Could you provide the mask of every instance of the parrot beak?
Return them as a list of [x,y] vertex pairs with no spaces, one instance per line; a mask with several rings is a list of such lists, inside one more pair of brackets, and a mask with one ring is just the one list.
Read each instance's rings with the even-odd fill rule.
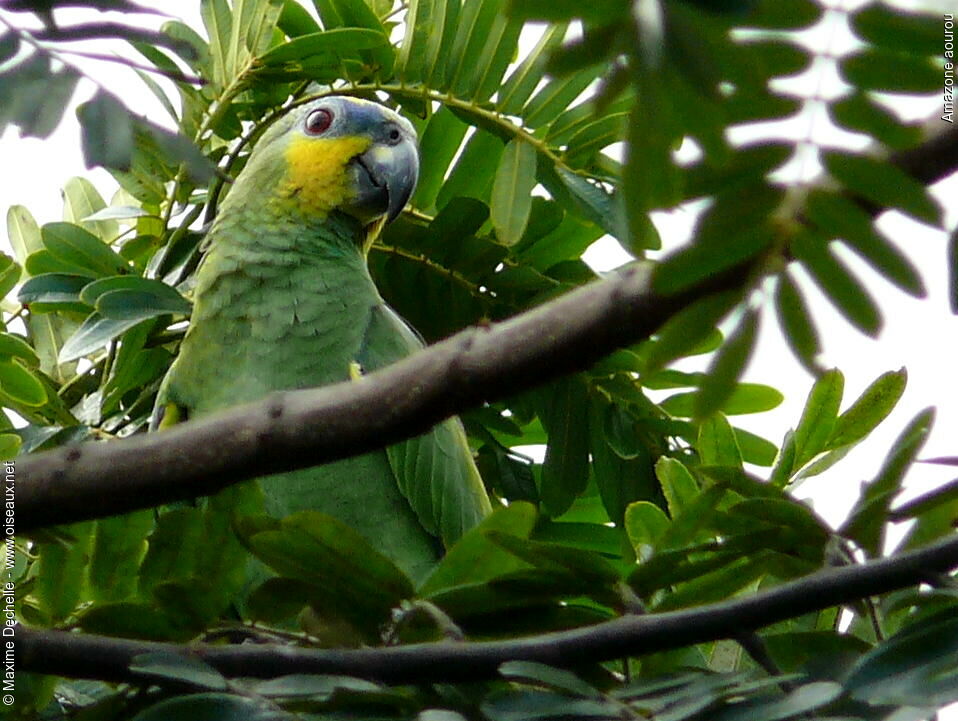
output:
[[387,222],[391,222],[401,213],[416,186],[419,168],[418,152],[414,141],[404,138],[395,145],[377,143],[353,160],[356,196],[350,204],[350,210],[358,217],[370,220],[385,215]]

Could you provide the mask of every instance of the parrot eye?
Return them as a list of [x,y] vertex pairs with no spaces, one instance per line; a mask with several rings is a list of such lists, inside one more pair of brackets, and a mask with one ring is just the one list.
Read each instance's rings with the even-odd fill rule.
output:
[[304,127],[307,133],[311,135],[319,135],[325,132],[329,128],[333,121],[333,114],[329,110],[323,109],[319,109],[312,112],[307,116]]
[[388,139],[391,143],[396,144],[401,140],[402,136],[400,131],[397,127],[392,127],[388,134]]

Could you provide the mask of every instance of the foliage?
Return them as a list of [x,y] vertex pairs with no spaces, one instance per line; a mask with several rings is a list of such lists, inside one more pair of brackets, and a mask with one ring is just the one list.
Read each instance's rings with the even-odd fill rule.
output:
[[[889,523],[915,520],[902,545],[913,548],[952,533],[956,494],[944,491],[893,510],[904,476],[933,420],[923,412],[905,429],[841,529],[832,530],[788,489],[835,464],[886,417],[904,391],[905,371],[886,373],[843,410],[843,375],[816,364],[822,344],[794,268],[801,266],[854,327],[874,336],[882,325],[881,308],[832,247],[841,242],[908,294],[924,295],[922,275],[873,223],[874,207],[894,207],[924,223],[940,226],[943,213],[922,184],[879,156],[833,150],[819,154],[833,182],[787,188],[769,177],[795,154],[797,141],[781,138],[738,147],[729,142],[728,128],[794,117],[803,101],[777,89],[774,81],[804,71],[814,58],[796,32],[821,20],[824,7],[812,0],[760,0],[574,3],[560,0],[313,0],[202,0],[203,29],[167,21],[161,43],[147,44],[131,29],[128,39],[150,66],[179,80],[177,105],[144,73],[177,125],[175,134],[131,114],[104,88],[78,111],[87,162],[108,167],[122,188],[108,205],[82,177],[64,187],[64,221],[38,226],[26,207],[10,207],[6,224],[16,258],[0,257],[0,285],[7,300],[0,342],[0,447],[7,458],[89,438],[123,437],[143,430],[190,313],[191,279],[201,252],[202,230],[259,134],[287,105],[332,92],[373,98],[400,109],[419,129],[423,170],[411,205],[372,248],[369,264],[383,296],[431,342],[472,324],[505,319],[597,278],[581,255],[597,238],[610,234],[639,261],[661,244],[648,213],[706,199],[691,242],[655,262],[655,285],[662,294],[677,293],[743,262],[753,263],[751,285],[689,305],[646,342],[617,351],[589,370],[467,413],[464,418],[487,488],[509,503],[461,540],[418,587],[349,529],[300,515],[280,520],[237,516],[232,528],[215,509],[231,507],[228,492],[208,506],[146,511],[46,530],[20,542],[15,567],[23,623],[140,639],[182,641],[240,634],[301,644],[417,642],[455,635],[487,640],[576,627],[634,612],[665,612],[760,591],[824,568],[881,556]],[[709,642],[568,671],[525,662],[505,663],[497,682],[386,687],[363,679],[302,674],[264,680],[228,679],[206,664],[162,655],[139,658],[128,685],[34,677],[18,686],[23,716],[139,719],[417,718],[426,721],[582,718],[745,719],[918,717],[958,698],[958,598],[945,578],[936,588],[916,588],[775,624],[752,639]],[[833,121],[893,151],[915,147],[924,135],[883,108],[878,95],[940,92],[940,20],[873,2],[849,18],[862,47],[838,62],[849,92],[827,105]],[[770,303],[795,354],[817,376],[801,417],[779,446],[734,426],[730,417],[774,408],[783,396],[770,386],[739,382],[766,311],[750,293],[772,278]],[[0,108],[0,120],[42,138],[53,130],[79,76],[69,65],[54,69],[52,46],[11,30],[0,37],[0,84],[12,100]],[[278,573],[252,592],[242,615],[266,626],[240,626],[230,602],[250,552]],[[682,372],[674,361],[710,353],[707,372]],[[672,151],[693,140],[698,159],[680,164]],[[546,443],[541,464],[520,449]],[[88,2],[89,6],[135,11],[128,3]],[[247,550],[222,541],[236,532]],[[50,3],[19,4],[44,13]],[[624,156],[605,151],[624,141]],[[524,29],[537,40],[518,45]]]

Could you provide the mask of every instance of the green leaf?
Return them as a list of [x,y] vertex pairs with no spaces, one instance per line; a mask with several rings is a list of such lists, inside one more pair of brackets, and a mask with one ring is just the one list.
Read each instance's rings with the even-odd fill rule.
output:
[[143,510],[121,516],[99,519],[95,522],[88,574],[92,599],[97,602],[113,602],[125,600],[135,595],[139,565],[146,551],[146,538],[155,523],[153,510]]
[[47,393],[43,384],[34,372],[25,367],[15,360],[2,359],[0,363],[0,390],[15,401],[29,407],[39,407],[45,404],[47,400]]
[[525,104],[520,113],[527,127],[535,129],[550,123],[576,99],[596,78],[601,69],[597,66],[591,66],[575,73],[551,80],[534,94],[530,100]]
[[793,251],[825,294],[847,320],[861,331],[871,336],[877,336],[882,326],[882,316],[877,304],[859,281],[838,258],[831,254],[825,240],[810,233],[799,233],[793,241]]
[[478,129],[466,143],[455,165],[440,189],[436,201],[437,208],[442,209],[452,198],[461,196],[472,197],[488,203],[493,181],[504,146],[498,137]]
[[118,276],[97,281],[86,286],[81,293],[81,300],[89,305],[93,305],[102,316],[118,320],[136,319],[141,320],[169,313],[189,315],[191,308],[191,304],[175,290],[161,281],[134,276]]
[[540,495],[544,508],[550,516],[555,517],[567,511],[574,499],[585,489],[589,476],[588,391],[581,378],[575,376],[559,380],[540,392],[542,407],[538,412],[550,438],[543,463]]
[[724,415],[720,413],[716,413],[700,424],[696,446],[702,465],[709,466],[726,466],[738,468],[742,467],[742,459],[736,438],[735,432]]
[[688,355],[703,341],[710,338],[717,324],[740,299],[740,294],[736,291],[726,291],[694,302],[668,320],[657,332],[657,338],[651,347],[646,361],[647,373],[654,373],[681,356]]
[[433,208],[446,173],[460,146],[467,130],[468,126],[443,106],[429,119],[420,141],[420,153],[422,160],[418,184],[411,203],[416,207],[427,211]]
[[[445,78],[441,88],[448,88],[455,96],[470,97],[476,89],[480,72],[485,68],[478,66],[478,59],[490,42],[491,48],[495,48],[496,42],[493,32],[497,17],[502,15],[496,0],[474,0],[462,4],[457,20],[455,39],[446,58]],[[500,28],[504,26],[506,18],[500,16]]]
[[257,64],[262,67],[273,68],[302,62],[312,58],[326,56],[334,60],[341,57],[354,57],[358,55],[358,51],[375,48],[388,43],[388,39],[379,31],[364,28],[351,27],[333,29],[302,36],[273,48],[258,58]]
[[256,700],[233,694],[223,693],[203,693],[199,694],[186,694],[169,698],[136,714],[130,721],[269,721],[277,718],[276,712],[263,706]]
[[787,342],[793,353],[806,369],[813,373],[817,372],[819,367],[816,359],[821,351],[821,343],[803,295],[786,270],[779,275],[774,298],[776,313]]
[[842,79],[859,89],[893,93],[927,94],[939,91],[942,85],[942,69],[930,58],[875,48],[865,50],[846,56],[840,61],[839,68]]
[[853,540],[872,557],[878,557],[882,551],[890,506],[899,492],[906,472],[914,461],[924,444],[930,431],[934,418],[934,409],[926,409],[913,419],[892,446],[875,479],[868,485],[840,530],[842,534]]
[[880,47],[899,52],[906,52],[927,56],[939,53],[942,37],[942,22],[940,17],[930,14],[911,13],[899,8],[892,7],[882,2],[877,2],[868,5],[850,16],[850,23],[853,31],[859,38]]
[[624,526],[634,550],[639,558],[644,558],[647,554],[642,548],[655,549],[658,540],[664,534],[670,523],[669,518],[660,507],[647,501],[639,501],[629,505],[625,512]]
[[502,113],[508,115],[517,115],[542,80],[547,62],[552,51],[559,47],[565,38],[567,23],[559,23],[547,27],[535,46],[523,58],[499,89],[497,104]]
[[72,177],[64,184],[63,191],[64,204],[63,213],[63,220],[83,228],[107,243],[113,242],[119,232],[119,225],[113,220],[93,220],[88,217],[106,208],[106,202],[91,181],[82,177]]
[[499,240],[507,246],[513,245],[521,239],[527,225],[532,205],[532,190],[535,185],[536,151],[531,145],[517,137],[507,144],[500,160],[493,184],[490,209],[492,222]]
[[654,283],[657,291],[666,294],[676,293],[696,283],[757,255],[774,242],[776,236],[769,219],[779,207],[783,199],[782,191],[764,183],[718,195],[712,205],[699,219],[694,241],[691,245],[666,257],[656,269]]
[[0,358],[6,359],[13,358],[18,358],[30,365],[36,367],[39,363],[39,359],[34,349],[25,341],[19,337],[5,332],[0,332]]
[[95,312],[90,314],[64,344],[60,350],[58,358],[60,363],[65,363],[89,354],[103,347],[111,340],[131,328],[143,319],[138,318],[119,320],[104,317]]
[[215,669],[196,657],[170,653],[153,652],[135,655],[129,666],[130,671],[155,681],[174,681],[198,688],[215,691],[226,690],[228,684],[224,676]]
[[667,502],[669,512],[673,519],[685,510],[699,495],[699,489],[698,485],[688,470],[680,461],[663,456],[655,463],[655,473],[662,485],[662,490]]
[[742,20],[742,25],[753,27],[772,29],[791,29],[795,30],[805,28],[815,24],[821,19],[824,11],[823,7],[813,0],[758,0],[752,4],[752,8],[748,15]]
[[0,433],[0,460],[11,460],[19,454],[22,446],[22,440],[19,435],[12,433]]
[[857,442],[864,438],[888,416],[903,394],[907,383],[907,371],[903,368],[898,371],[887,372],[875,380],[837,420],[828,441],[827,448],[836,448]]
[[889,163],[862,155],[854,155],[850,153],[829,152],[824,155],[823,161],[830,174],[847,188],[882,207],[898,208],[918,220],[935,225],[941,225],[941,207],[928,193],[927,188],[909,175]]
[[42,313],[57,310],[68,310],[80,312],[87,312],[91,309],[80,301],[80,291],[94,279],[86,275],[80,275],[56,273],[44,273],[29,279],[22,286],[18,295],[18,302],[30,308],[32,312]]
[[724,406],[731,396],[741,375],[753,352],[758,328],[758,313],[749,309],[711,362],[695,398],[694,417],[698,419],[706,418]]
[[856,92],[827,106],[832,119],[838,124],[854,131],[865,133],[890,148],[901,149],[916,145],[923,135],[920,126],[904,123],[894,113],[875,102],[866,93]]
[[875,705],[900,704],[924,708],[943,705],[958,699],[958,677],[955,673],[954,658],[958,651],[958,617],[952,608],[913,623],[860,658],[845,679],[844,684],[852,698]]
[[812,192],[807,199],[805,211],[806,217],[820,229],[821,233],[841,238],[856,251],[880,273],[907,293],[920,298],[927,294],[920,274],[907,257],[873,225],[871,217],[858,205],[838,194],[821,192]]
[[253,688],[254,694],[275,698],[287,698],[308,697],[312,701],[328,701],[340,690],[370,694],[379,694],[386,688],[374,682],[348,676],[326,675],[290,674],[256,682]]
[[508,572],[525,567],[523,563],[488,538],[488,531],[510,534],[520,538],[528,538],[536,523],[536,511],[533,505],[523,502],[515,502],[506,507],[497,509],[477,526],[469,531],[450,549],[432,572],[417,589],[418,596],[427,597],[465,583],[481,583]]
[[128,262],[101,240],[79,226],[71,223],[58,223],[46,223],[41,230],[44,245],[56,258],[73,265],[79,270],[85,270],[97,276],[109,276],[129,272]]
[[89,168],[96,166],[120,170],[129,170],[132,162],[134,146],[134,121],[129,111],[114,95],[100,88],[94,98],[78,107],[77,115],[81,125],[81,141],[85,164]]
[[622,0],[611,0],[601,3],[585,4],[572,0],[510,0],[505,12],[512,16],[526,20],[553,21],[562,21],[580,18],[590,23],[602,25],[617,21],[628,22],[628,4]]
[[[728,415],[738,415],[763,412],[770,410],[781,404],[784,396],[776,389],[762,384],[742,383],[733,386],[731,393],[719,410]],[[660,403],[660,407],[672,416],[691,418],[696,416],[697,392],[674,394]]]
[[541,663],[525,661],[508,661],[499,666],[499,673],[507,679],[515,681],[539,685],[554,689],[570,697],[601,698],[602,694],[594,687],[581,679],[570,671],[555,668]]
[[390,611],[403,600],[413,596],[412,583],[390,560],[375,550],[363,536],[337,519],[314,511],[303,511],[284,518],[277,529],[254,533],[246,541],[254,554],[283,576],[303,581],[311,586],[313,593],[310,603],[320,615],[327,613],[347,620],[358,628],[373,631],[388,619]]
[[739,428],[734,428],[736,442],[740,449],[744,462],[767,467],[773,466],[778,450],[777,446],[764,438]]
[[20,205],[13,205],[8,208],[6,217],[7,225],[7,234],[18,262],[23,265],[30,254],[43,248],[39,226],[28,209]]
[[844,389],[844,377],[840,370],[834,369],[822,374],[815,383],[810,392],[794,435],[795,453],[793,469],[801,466],[827,447],[837,420]]

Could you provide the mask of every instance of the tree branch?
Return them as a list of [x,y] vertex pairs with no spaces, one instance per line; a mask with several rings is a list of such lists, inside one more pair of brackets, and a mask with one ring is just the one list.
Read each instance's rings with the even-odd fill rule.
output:
[[238,407],[156,434],[138,436],[116,443],[88,443],[29,456],[16,462],[17,530],[21,532],[45,526],[105,516],[214,493],[239,481],[277,472],[303,468],[369,451],[419,434],[451,415],[587,367],[615,349],[647,338],[664,322],[693,301],[722,290],[740,287],[749,276],[750,265],[741,265],[681,294],[665,297],[652,291],[649,267],[634,266],[504,322],[470,328],[403,361],[358,380],[310,390],[276,393],[259,402]]
[[71,677],[119,681],[137,681],[128,668],[136,654],[158,652],[197,656],[228,676],[269,677],[295,673],[346,674],[390,683],[472,681],[496,677],[499,665],[508,660],[536,661],[560,667],[651,653],[733,637],[794,617],[919,583],[931,573],[946,572],[958,565],[958,537],[953,537],[921,549],[864,564],[818,572],[750,597],[673,612],[638,616],[630,615],[588,627],[514,640],[460,643],[441,642],[392,647],[351,650],[308,649],[269,644],[233,646],[144,642],[59,631],[16,629],[16,660],[20,670]]
[[41,41],[74,42],[94,39],[115,38],[148,45],[165,47],[191,59],[197,59],[197,50],[188,43],[163,33],[115,22],[97,22],[76,25],[68,27],[48,27],[44,29],[28,31],[35,39]]

